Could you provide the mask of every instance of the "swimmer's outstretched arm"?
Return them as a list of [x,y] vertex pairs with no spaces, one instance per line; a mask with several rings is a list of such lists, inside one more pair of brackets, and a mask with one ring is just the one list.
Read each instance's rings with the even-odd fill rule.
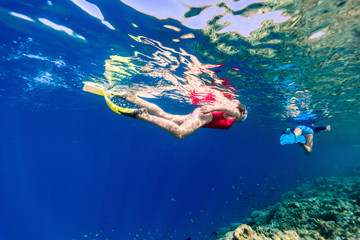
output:
[[201,112],[204,113],[209,113],[217,111],[221,111],[224,112],[229,115],[233,116],[234,118],[238,118],[240,116],[240,112],[235,108],[231,108],[226,106],[221,105],[217,105],[215,106],[205,106],[201,107]]
[[321,131],[330,131],[331,129],[330,125],[325,126],[315,127],[312,128],[315,134],[316,133],[317,133]]

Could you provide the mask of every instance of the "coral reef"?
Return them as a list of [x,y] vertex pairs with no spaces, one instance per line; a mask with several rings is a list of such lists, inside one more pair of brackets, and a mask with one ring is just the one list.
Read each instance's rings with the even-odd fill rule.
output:
[[242,223],[232,224],[230,227],[218,230],[219,240],[282,240],[289,239],[293,240],[300,239],[314,239],[318,240],[333,239],[338,240],[345,239],[350,240],[360,239],[360,178],[358,173],[357,176],[320,178],[313,182],[305,184],[294,190],[283,195],[283,199],[279,202],[261,211],[254,211],[249,218],[244,219]]

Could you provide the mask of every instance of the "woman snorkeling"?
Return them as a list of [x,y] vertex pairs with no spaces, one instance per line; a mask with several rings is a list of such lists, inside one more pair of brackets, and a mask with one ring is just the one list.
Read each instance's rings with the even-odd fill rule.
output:
[[[113,91],[109,90],[109,85],[105,85],[103,88],[103,95],[99,88],[85,82],[84,91],[88,91],[94,93],[105,96],[106,101],[111,109],[116,112],[132,118],[151,123],[163,129],[168,132],[176,138],[181,139],[193,133],[200,128],[228,129],[236,122],[243,122],[247,117],[247,112],[245,107],[237,100],[229,100],[229,104],[218,104],[211,106],[204,106],[196,108],[193,112],[187,115],[174,115],[166,112],[155,104],[149,102],[128,91]],[[140,109],[130,109],[118,107],[109,99],[116,97],[123,99],[140,107]]]

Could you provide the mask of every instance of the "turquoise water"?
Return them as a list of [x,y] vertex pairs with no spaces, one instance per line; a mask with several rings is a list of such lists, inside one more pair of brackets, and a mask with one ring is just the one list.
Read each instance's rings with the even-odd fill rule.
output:
[[[318,177],[341,174],[344,169],[357,167],[360,152],[359,99],[359,1],[185,1],[86,1],[75,0],[62,2],[48,1],[1,1],[0,6],[0,64],[0,131],[1,135],[0,148],[0,202],[4,209],[0,222],[0,239],[168,239],[214,239],[212,232],[233,222],[238,222],[252,211],[278,201],[281,194],[302,183]],[[248,109],[249,119],[227,131],[202,129],[183,140],[174,139],[171,135],[149,124],[117,115],[108,108],[103,97],[82,91],[84,81],[129,86],[141,96],[175,114],[189,114],[195,107],[207,103],[206,96],[219,93],[240,100]],[[298,122],[332,126],[332,131],[315,134],[313,155],[305,156],[301,148],[295,145],[279,146],[279,136],[285,127],[295,126]],[[123,107],[134,107],[120,101]]]

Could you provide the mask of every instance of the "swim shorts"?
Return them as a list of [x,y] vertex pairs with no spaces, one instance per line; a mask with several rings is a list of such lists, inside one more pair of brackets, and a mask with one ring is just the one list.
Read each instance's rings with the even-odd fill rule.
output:
[[314,132],[312,128],[302,125],[298,125],[300,126],[295,127],[301,129],[302,131],[302,135],[307,134],[314,134]]

